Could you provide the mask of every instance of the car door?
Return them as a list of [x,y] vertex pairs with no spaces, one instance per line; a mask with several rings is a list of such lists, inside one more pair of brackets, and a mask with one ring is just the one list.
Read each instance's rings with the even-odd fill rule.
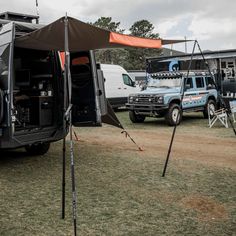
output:
[[184,78],[185,88],[184,95],[183,99],[182,104],[183,109],[187,109],[192,107],[192,97],[196,95],[195,86],[194,82],[192,77],[187,77],[189,78]]
[[127,74],[123,73],[122,75],[123,83],[123,87],[124,93],[128,98],[129,94],[134,93],[139,91],[141,89],[138,89],[135,85],[135,81],[131,79],[131,77]]
[[207,91],[206,84],[205,80],[203,76],[197,76],[196,78],[195,76],[196,92],[197,92],[195,96],[193,97],[194,101],[194,105],[196,106],[200,106],[202,107],[206,104],[207,96],[209,92]]

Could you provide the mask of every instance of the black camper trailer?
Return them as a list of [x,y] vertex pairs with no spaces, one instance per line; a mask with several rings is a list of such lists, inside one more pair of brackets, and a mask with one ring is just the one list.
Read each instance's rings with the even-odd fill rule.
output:
[[[39,28],[39,25],[19,22],[9,22],[5,20],[0,20],[0,121],[0,149],[5,149],[21,147],[25,147],[27,151],[33,154],[45,154],[49,148],[50,143],[62,139],[66,134],[63,129],[64,97],[68,100],[68,94],[65,94],[63,68],[63,53],[59,53],[57,50],[40,50],[33,47],[24,48],[16,45],[17,36],[22,35]],[[105,99],[105,96],[101,96],[103,88],[103,77],[99,70],[97,70],[93,51],[70,52],[70,64],[72,95],[72,122],[74,126],[88,125],[91,126],[97,126],[101,124],[101,111],[100,102]]]

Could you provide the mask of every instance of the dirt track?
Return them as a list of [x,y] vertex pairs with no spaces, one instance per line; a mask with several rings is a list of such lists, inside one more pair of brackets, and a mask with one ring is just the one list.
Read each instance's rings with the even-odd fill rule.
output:
[[[213,166],[219,166],[229,168],[236,170],[236,138],[222,138],[206,135],[191,134],[191,133],[182,134],[177,132],[174,142],[171,156],[173,158],[195,160]],[[165,158],[166,156],[171,136],[170,130],[131,130],[130,134],[134,139],[145,151],[138,153],[144,157],[152,156],[156,156]],[[95,145],[99,145],[100,147],[109,148],[120,150],[124,150],[124,149],[132,151],[137,150],[136,146],[128,139],[115,128],[108,126],[98,129],[98,132],[81,133],[81,141],[85,141]]]

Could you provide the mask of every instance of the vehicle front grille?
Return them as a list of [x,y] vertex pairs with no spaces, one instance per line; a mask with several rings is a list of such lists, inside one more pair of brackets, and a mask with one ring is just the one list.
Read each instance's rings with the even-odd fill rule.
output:
[[154,102],[154,97],[150,96],[142,95],[143,96],[139,96],[134,99],[134,103],[137,104],[149,104]]

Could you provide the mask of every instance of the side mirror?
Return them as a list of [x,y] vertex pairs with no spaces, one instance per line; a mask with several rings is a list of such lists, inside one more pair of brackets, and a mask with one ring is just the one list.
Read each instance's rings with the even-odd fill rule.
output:
[[215,85],[209,84],[207,86],[207,90],[214,89],[215,89]]
[[132,83],[132,87],[136,87],[135,81],[132,80],[131,85]]

